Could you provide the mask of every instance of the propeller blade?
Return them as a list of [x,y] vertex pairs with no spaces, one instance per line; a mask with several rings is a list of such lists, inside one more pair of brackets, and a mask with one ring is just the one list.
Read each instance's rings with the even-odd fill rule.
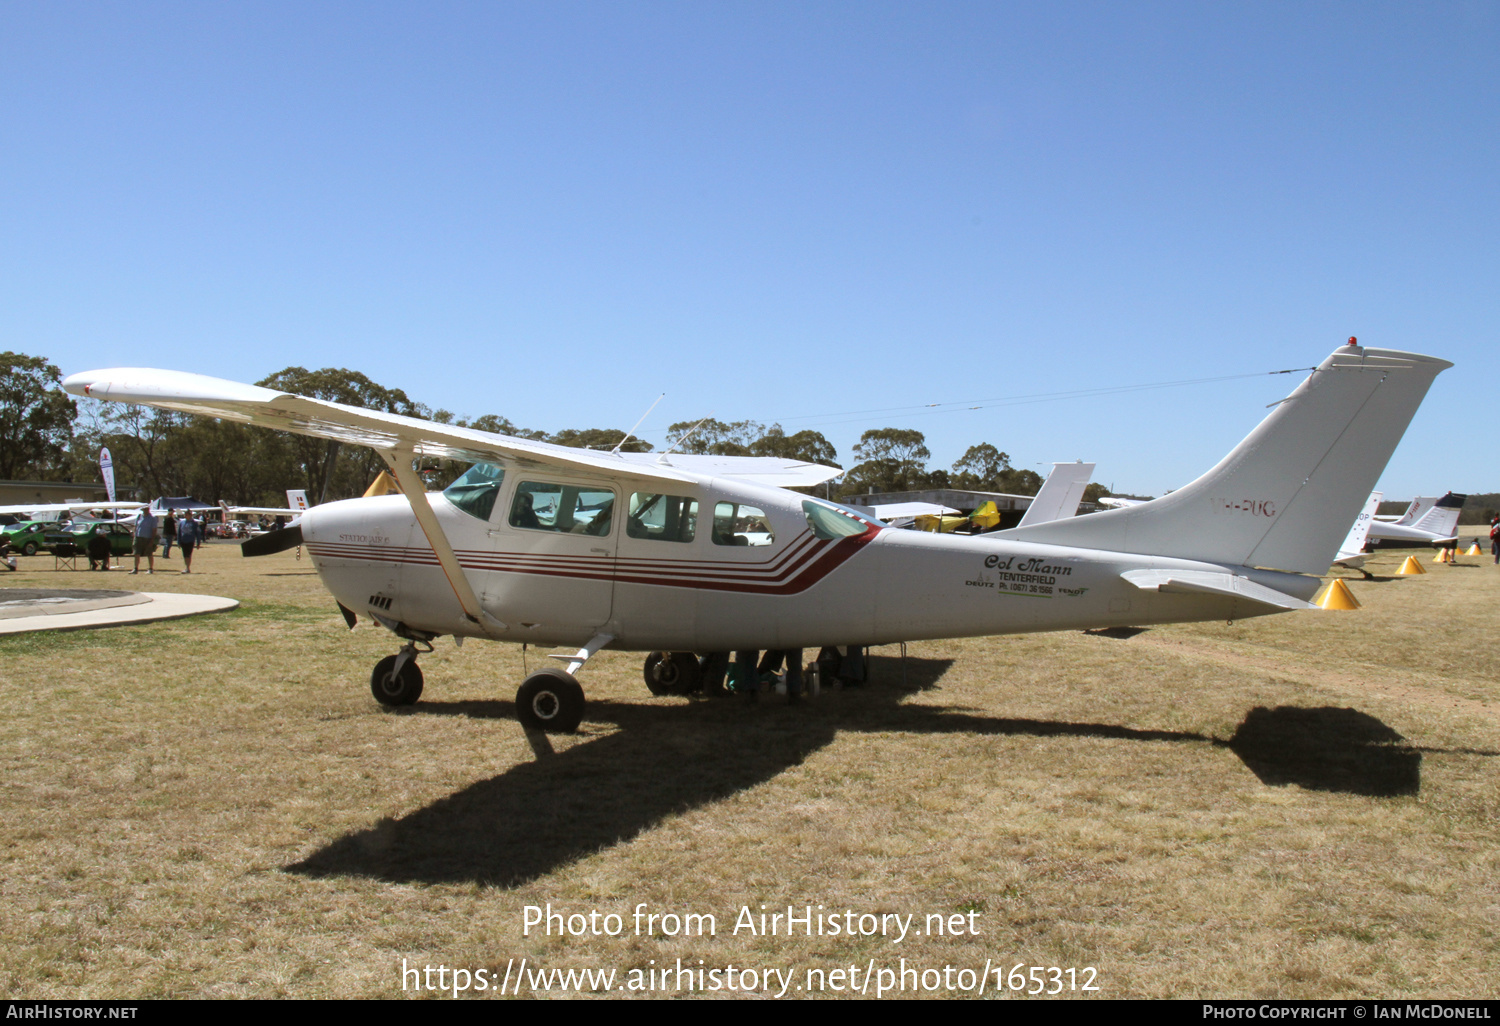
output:
[[274,554],[301,545],[303,541],[300,525],[294,525],[251,538],[241,544],[242,556],[253,557]]

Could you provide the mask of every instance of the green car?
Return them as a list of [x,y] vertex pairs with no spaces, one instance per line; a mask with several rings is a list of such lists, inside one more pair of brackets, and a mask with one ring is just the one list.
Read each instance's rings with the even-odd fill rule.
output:
[[86,554],[90,538],[98,532],[109,537],[111,556],[129,555],[133,548],[133,529],[127,525],[105,521],[85,521],[61,526],[53,525],[53,529],[46,531],[41,543],[41,547],[56,554],[60,546],[71,545],[78,554]]
[[57,526],[56,521],[23,521],[0,529],[0,535],[9,540],[12,553],[18,553],[28,556],[33,555],[43,547],[44,536],[47,531]]

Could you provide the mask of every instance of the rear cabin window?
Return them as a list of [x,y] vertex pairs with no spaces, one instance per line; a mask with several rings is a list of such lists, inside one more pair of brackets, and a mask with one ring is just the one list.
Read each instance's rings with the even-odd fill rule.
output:
[[694,540],[699,503],[694,498],[651,493],[633,493],[630,500],[630,509],[626,524],[626,533],[633,538],[686,543]]
[[517,487],[509,518],[510,526],[525,529],[605,537],[610,533],[615,495],[611,490],[599,487],[523,481]]
[[488,463],[477,463],[470,467],[467,471],[444,490],[443,494],[453,505],[470,515],[487,522],[490,518],[504,478],[504,468]]
[[716,544],[730,546],[768,546],[774,542],[774,535],[764,512],[760,509],[752,506],[729,502],[716,503],[711,540]]

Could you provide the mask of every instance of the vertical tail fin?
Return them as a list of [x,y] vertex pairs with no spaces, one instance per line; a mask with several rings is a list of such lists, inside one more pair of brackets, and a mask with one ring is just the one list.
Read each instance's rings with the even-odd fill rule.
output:
[[1073,463],[1057,463],[1040,489],[1017,526],[1022,527],[1074,516],[1095,468],[1095,464],[1080,461]]
[[1363,509],[1351,527],[1349,533],[1339,547],[1334,559],[1334,563],[1343,563],[1349,567],[1363,564],[1363,551],[1368,539],[1375,513],[1383,497],[1383,492],[1372,492]]
[[1414,528],[1430,532],[1444,538],[1455,535],[1459,517],[1467,496],[1450,492],[1433,503],[1429,509],[1412,524]]
[[1419,518],[1431,510],[1438,501],[1438,497],[1415,497],[1401,516],[1392,522],[1399,526],[1414,526]]
[[1452,363],[1412,353],[1346,346],[1335,351],[1220,463],[1189,485],[1149,503],[1015,530],[1013,534],[1031,541],[1324,574],[1436,375]]

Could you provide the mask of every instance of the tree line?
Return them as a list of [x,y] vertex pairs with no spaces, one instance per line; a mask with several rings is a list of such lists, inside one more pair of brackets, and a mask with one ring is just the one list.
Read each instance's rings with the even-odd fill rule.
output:
[[[61,371],[43,358],[9,352],[0,354],[0,477],[11,480],[97,482],[99,449],[111,450],[120,499],[186,495],[244,505],[281,506],[286,488],[305,488],[311,502],[327,501],[361,495],[385,466],[370,448],[145,407],[73,398],[60,389]],[[1013,468],[1009,455],[988,442],[972,445],[950,469],[928,469],[931,454],[920,431],[897,427],[866,430],[852,450],[852,462],[834,496],[944,488],[1034,495],[1043,481],[1035,471]],[[466,419],[413,401],[404,391],[380,385],[361,373],[345,369],[288,367],[256,383],[270,389],[469,428],[574,447],[613,448],[627,433],[619,428],[565,429],[554,433],[525,428],[496,413]],[[834,446],[817,430],[788,433],[778,424],[707,419],[670,424],[667,444],[671,451],[718,455],[779,457],[844,467]],[[443,487],[463,471],[462,465],[436,460],[422,469],[432,487]],[[621,447],[627,452],[653,452],[652,444],[632,437]],[[1107,493],[1095,484],[1085,498]]]

